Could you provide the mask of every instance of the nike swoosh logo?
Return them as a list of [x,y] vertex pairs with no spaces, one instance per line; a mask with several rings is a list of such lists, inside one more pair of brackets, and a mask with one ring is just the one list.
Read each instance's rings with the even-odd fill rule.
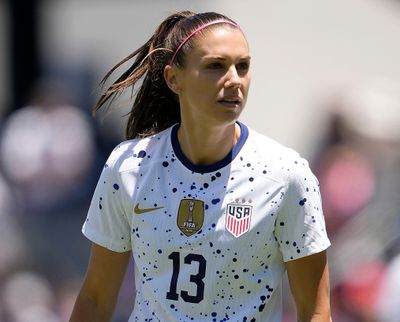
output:
[[136,214],[141,214],[154,211],[160,209],[165,208],[163,207],[144,208],[139,208],[139,203],[137,203],[134,208],[135,215]]

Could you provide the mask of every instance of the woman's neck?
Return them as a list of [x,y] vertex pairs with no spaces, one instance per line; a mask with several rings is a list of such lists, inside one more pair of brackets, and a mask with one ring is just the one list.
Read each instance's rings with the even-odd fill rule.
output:
[[222,127],[216,127],[212,128],[206,127],[198,128],[200,127],[192,128],[186,127],[182,123],[178,131],[178,139],[180,147],[186,158],[196,165],[209,165],[221,160],[230,152],[239,139],[241,130],[238,124],[235,123],[230,125]]

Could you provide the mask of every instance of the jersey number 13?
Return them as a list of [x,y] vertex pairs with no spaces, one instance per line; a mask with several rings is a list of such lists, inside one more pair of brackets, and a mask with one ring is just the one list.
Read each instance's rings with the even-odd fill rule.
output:
[[[198,272],[194,275],[190,275],[190,282],[194,283],[197,287],[195,295],[190,295],[186,290],[181,290],[180,295],[183,301],[193,303],[198,303],[202,301],[204,297],[204,284],[203,280],[205,276],[206,270],[206,259],[202,255],[190,253],[184,257],[184,264],[190,265],[194,262],[198,262]],[[179,301],[179,295],[177,292],[177,285],[179,276],[180,268],[180,252],[173,252],[167,257],[172,260],[173,267],[173,271],[171,279],[169,291],[167,292],[166,297],[167,299],[172,300]]]

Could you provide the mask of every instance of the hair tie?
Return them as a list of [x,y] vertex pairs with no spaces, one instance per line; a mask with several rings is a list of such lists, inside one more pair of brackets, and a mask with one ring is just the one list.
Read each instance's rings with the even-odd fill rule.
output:
[[177,48],[174,53],[169,63],[169,65],[172,65],[173,64],[176,57],[181,48],[187,43],[190,38],[200,31],[212,25],[220,23],[226,23],[236,27],[239,28],[239,26],[235,23],[228,20],[216,20],[209,22],[201,26],[196,29],[185,38]]

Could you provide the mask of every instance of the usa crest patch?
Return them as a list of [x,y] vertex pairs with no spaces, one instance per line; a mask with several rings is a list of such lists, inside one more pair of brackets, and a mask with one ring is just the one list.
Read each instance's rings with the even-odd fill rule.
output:
[[233,236],[237,238],[249,231],[252,212],[252,206],[240,204],[231,203],[227,204],[226,213],[226,228]]

